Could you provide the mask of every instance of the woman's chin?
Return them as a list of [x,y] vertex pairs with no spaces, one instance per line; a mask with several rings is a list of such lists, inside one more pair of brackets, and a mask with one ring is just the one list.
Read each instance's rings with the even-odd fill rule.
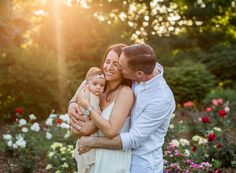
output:
[[106,81],[113,81],[121,79],[120,78],[116,76],[105,76]]

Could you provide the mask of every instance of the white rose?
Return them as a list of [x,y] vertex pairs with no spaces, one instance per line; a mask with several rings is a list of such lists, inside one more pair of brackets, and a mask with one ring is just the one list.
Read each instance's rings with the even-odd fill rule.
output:
[[47,164],[46,168],[44,169],[48,170],[52,168],[52,165],[51,164]]
[[221,132],[221,128],[215,127],[212,129],[218,132]]
[[189,146],[190,144],[188,140],[186,139],[181,138],[179,141],[182,146]]
[[203,137],[201,137],[197,135],[196,135],[192,137],[192,140],[196,142],[197,142]]
[[50,113],[49,118],[56,118],[58,116],[55,114],[51,114]]
[[176,147],[180,147],[178,146],[180,145],[178,140],[172,140],[171,143],[173,145]]
[[24,127],[22,128],[22,132],[27,133],[28,132],[28,128]]
[[186,149],[185,150],[185,154],[188,158],[190,155],[190,151]]
[[52,126],[53,124],[53,119],[52,118],[48,118],[45,123],[47,126]]
[[4,136],[3,134],[3,138],[6,140],[11,140],[12,138],[13,137],[9,134],[5,134]]
[[30,114],[29,117],[31,120],[36,120],[36,116],[34,114]]
[[64,122],[69,123],[69,118],[68,114],[64,114],[66,115],[61,115],[58,117],[64,121]]
[[67,133],[64,135],[64,139],[66,139],[70,137],[71,135],[71,134],[70,130],[67,130]]
[[204,138],[200,138],[200,140],[198,142],[199,145],[204,144],[205,144],[209,141],[208,140]]
[[224,110],[227,114],[230,110],[230,109],[227,105],[224,109]]
[[67,163],[65,163],[61,166],[64,168],[68,168],[69,167]]
[[7,144],[8,147],[12,147],[13,144],[12,141],[8,141]]
[[39,123],[35,123],[37,122],[33,123],[32,127],[31,125],[31,130],[34,131],[38,132],[40,129]]
[[22,134],[21,134],[17,134],[16,137],[17,140],[24,137],[23,136]]
[[52,157],[54,154],[54,152],[49,152],[48,157],[51,158],[52,158]]
[[172,119],[174,119],[176,115],[176,114],[173,113],[172,115]]
[[46,137],[47,139],[51,139],[52,138],[52,134],[48,132],[46,132]]
[[19,146],[21,148],[25,148],[26,146],[26,142],[23,137],[21,138],[19,138],[16,142],[17,146]]
[[14,143],[13,145],[13,149],[14,149],[18,148],[17,144]]
[[60,150],[61,154],[65,154],[66,150],[66,147],[61,147]]
[[19,121],[19,125],[22,126],[27,124],[27,121],[24,119],[20,119]]
[[63,147],[64,146],[60,143],[57,142],[53,143],[50,147],[54,150],[57,148]]
[[66,123],[65,124],[64,122],[60,124],[60,127],[64,129],[70,129],[70,125]]
[[171,123],[169,126],[170,129],[173,129],[174,127],[173,123],[172,125]]

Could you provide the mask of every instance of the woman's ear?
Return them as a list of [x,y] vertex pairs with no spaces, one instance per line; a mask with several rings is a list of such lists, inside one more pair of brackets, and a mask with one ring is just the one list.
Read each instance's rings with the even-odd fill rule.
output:
[[142,71],[137,71],[137,76],[140,78],[142,78],[144,74],[144,72]]

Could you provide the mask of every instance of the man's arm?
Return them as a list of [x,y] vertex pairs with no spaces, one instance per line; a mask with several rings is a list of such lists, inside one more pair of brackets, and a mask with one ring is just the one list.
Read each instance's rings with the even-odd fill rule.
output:
[[122,147],[124,150],[128,150],[132,148],[135,149],[137,148],[150,137],[150,135],[154,133],[165,121],[169,121],[175,107],[175,103],[160,102],[158,103],[154,103],[147,105],[147,106],[140,116],[136,119],[135,118],[135,122],[129,132],[121,133],[120,136],[122,143]]
[[117,136],[111,139],[109,139],[105,137],[92,137],[94,136],[84,137],[80,138],[78,144],[79,144],[79,148],[83,149],[84,148],[101,148],[113,150],[118,150],[122,149],[122,144],[121,140],[120,135]]
[[123,148],[124,150],[128,150],[132,148],[138,148],[144,141],[148,139],[153,132],[172,114],[175,106],[174,104],[173,104],[162,103],[158,105],[150,104],[146,109],[135,121],[134,125],[132,127],[129,132],[121,133],[117,136],[111,139],[109,139],[105,137],[82,137],[80,140],[80,152],[83,153],[83,149],[90,148],[101,148],[114,150],[118,150]]

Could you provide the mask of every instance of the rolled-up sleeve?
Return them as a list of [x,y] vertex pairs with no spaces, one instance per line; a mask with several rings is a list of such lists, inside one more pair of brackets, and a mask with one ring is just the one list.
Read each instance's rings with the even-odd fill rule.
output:
[[174,109],[174,105],[172,103],[166,102],[157,102],[159,103],[154,103],[147,105],[142,113],[135,120],[129,132],[121,133],[120,134],[123,149],[125,150],[134,149],[138,148],[141,144],[149,138],[151,134],[155,132],[168,117],[172,114]]

